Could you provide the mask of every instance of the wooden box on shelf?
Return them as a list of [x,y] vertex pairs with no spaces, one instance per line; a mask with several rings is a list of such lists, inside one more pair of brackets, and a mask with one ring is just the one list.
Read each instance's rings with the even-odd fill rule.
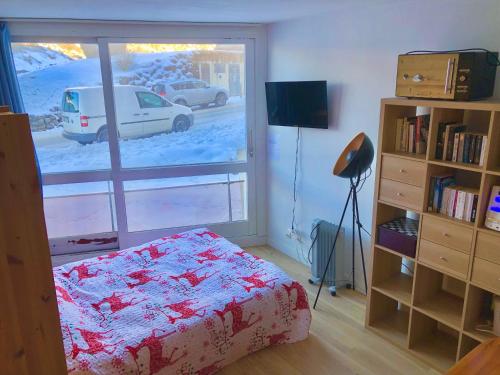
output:
[[[479,344],[492,336],[476,328],[485,318],[478,307],[485,299],[500,294],[500,234],[484,226],[491,186],[500,185],[500,102],[483,101],[471,102],[457,102],[393,98],[382,100],[377,161],[377,168],[372,232],[375,236],[372,246],[372,261],[368,294],[366,327],[400,347],[409,351],[437,370],[445,371]],[[407,216],[419,217],[416,257],[407,257],[380,244],[377,231],[378,226],[395,218]],[[443,149],[436,153],[438,148],[444,147],[444,134],[447,124],[467,124],[467,132],[484,137],[483,153],[481,163],[477,163],[474,157],[448,160]],[[414,118],[418,113],[430,113],[430,118],[425,153],[402,152],[396,139],[401,136],[398,124],[401,118]],[[456,199],[467,199],[459,209],[455,207],[450,211],[432,206],[433,178],[445,175],[452,176],[454,185],[452,189]],[[447,132],[464,128],[450,127]]]

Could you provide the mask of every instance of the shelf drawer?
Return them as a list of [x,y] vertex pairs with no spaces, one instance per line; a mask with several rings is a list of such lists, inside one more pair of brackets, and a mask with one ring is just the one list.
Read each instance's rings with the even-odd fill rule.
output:
[[423,189],[419,187],[414,186],[383,178],[380,181],[379,199],[386,202],[404,206],[410,209],[418,211],[421,210],[423,199]]
[[422,228],[422,238],[436,243],[465,253],[469,255],[473,236],[473,229],[451,223],[448,221],[426,215],[423,215]]
[[462,278],[466,278],[469,264],[469,256],[463,253],[423,239],[421,238],[419,252],[419,260],[429,265]]
[[498,235],[490,234],[482,232],[479,232],[477,237],[476,248],[475,256],[482,259],[498,264],[500,264],[500,244],[499,246],[500,239]]
[[490,262],[484,260],[476,257],[474,261],[471,281],[480,285],[482,285],[495,291],[495,293],[500,294],[500,265]]
[[425,163],[391,156],[384,155],[382,159],[381,170],[381,177],[387,179],[393,180],[404,183],[416,186],[423,187],[425,180]]

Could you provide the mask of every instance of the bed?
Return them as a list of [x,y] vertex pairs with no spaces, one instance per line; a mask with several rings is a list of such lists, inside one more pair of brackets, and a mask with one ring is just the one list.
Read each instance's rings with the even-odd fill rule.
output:
[[274,265],[246,252],[222,237],[205,229],[198,229],[163,238],[138,247],[119,251],[54,268],[54,276],[68,369],[71,374],[213,374],[226,365],[250,353],[272,345],[296,342],[305,339],[308,335],[311,318],[307,296],[303,287]]

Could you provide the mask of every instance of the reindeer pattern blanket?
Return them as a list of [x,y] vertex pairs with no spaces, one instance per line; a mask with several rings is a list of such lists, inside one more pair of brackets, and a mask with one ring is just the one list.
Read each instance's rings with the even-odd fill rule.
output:
[[68,369],[71,374],[173,374],[177,375],[192,374],[207,375],[215,373],[224,366],[247,354],[271,345],[295,342],[307,338],[311,319],[307,296],[303,287],[274,265],[248,253],[221,237],[205,229],[199,229],[163,238],[141,246],[120,251],[54,268],[54,275]]

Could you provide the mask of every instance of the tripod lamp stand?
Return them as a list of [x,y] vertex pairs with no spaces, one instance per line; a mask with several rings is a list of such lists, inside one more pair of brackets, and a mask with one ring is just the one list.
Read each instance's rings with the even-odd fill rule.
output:
[[340,232],[349,203],[351,200],[352,214],[352,288],[355,289],[355,238],[357,233],[359,240],[363,271],[364,276],[365,290],[367,290],[367,280],[361,232],[362,226],[359,219],[358,194],[362,186],[362,174],[366,172],[372,163],[374,156],[373,144],[366,134],[362,132],[355,136],[342,152],[335,165],[333,171],[334,175],[342,178],[346,178],[350,180],[350,188],[332,246],[316,297],[313,307],[315,310],[326,275],[335,250],[336,243]]

